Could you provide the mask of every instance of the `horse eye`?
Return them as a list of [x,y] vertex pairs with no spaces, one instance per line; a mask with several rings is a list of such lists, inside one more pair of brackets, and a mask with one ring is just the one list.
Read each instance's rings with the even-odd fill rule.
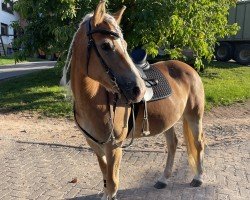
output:
[[104,51],[109,51],[114,49],[113,45],[112,47],[110,43],[106,42],[102,44],[101,47]]

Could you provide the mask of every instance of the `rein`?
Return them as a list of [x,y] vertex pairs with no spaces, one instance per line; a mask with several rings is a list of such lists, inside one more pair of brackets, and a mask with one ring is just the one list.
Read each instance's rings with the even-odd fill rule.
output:
[[[91,53],[91,49],[93,48],[102,65],[105,69],[111,80],[115,85],[117,87],[119,88],[117,82],[116,83],[116,78],[112,70],[107,64],[100,54],[93,38],[92,35],[96,33],[100,33],[106,35],[110,35],[114,37],[116,39],[120,38],[119,34],[112,31],[107,30],[103,29],[91,29],[91,22],[89,19],[87,22],[86,20],[87,30],[88,41],[87,50],[87,75],[88,73],[88,68],[90,60]],[[76,123],[80,130],[84,133],[86,137],[90,139],[96,143],[100,145],[103,145],[108,143],[111,142],[118,147],[114,133],[114,124],[115,114],[118,98],[118,94],[115,94],[113,104],[110,104],[109,100],[110,96],[108,92],[107,91],[107,96],[109,108],[110,116],[109,122],[110,129],[110,133],[108,138],[104,141],[100,141],[95,138],[89,133],[86,130],[81,127],[76,118],[76,114],[75,103],[73,107],[74,119]],[[122,148],[126,148],[132,145],[134,139],[135,125],[134,106],[135,105],[131,104],[131,108],[133,125],[132,137],[130,143],[127,145],[120,147]],[[125,96],[124,94],[125,98],[128,98]]]
[[[77,125],[80,129],[85,135],[86,136],[95,142],[101,145],[103,145],[115,140],[114,131],[114,119],[115,111],[116,107],[117,99],[118,98],[116,94],[114,101],[113,110],[111,106],[110,107],[110,117],[109,121],[111,122],[110,125],[110,130],[111,128],[110,134],[107,140],[100,142],[102,141],[99,141],[95,138],[89,133],[84,129],[81,127],[76,118],[76,114],[75,103],[73,108],[74,114],[74,119]],[[107,92],[108,103],[109,101],[109,96]],[[109,102],[108,104],[110,105]]]
[[[85,136],[89,138],[96,143],[100,145],[103,145],[108,143],[111,142],[118,147],[114,133],[114,123],[115,113],[118,97],[116,94],[113,102],[114,104],[112,105],[108,103],[108,104],[110,107],[110,116],[109,120],[110,128],[110,133],[108,138],[104,141],[100,141],[95,138],[89,133],[84,129],[81,127],[76,118],[76,113],[75,104],[73,105],[73,109],[74,119],[76,123],[79,128],[84,134]],[[131,110],[133,126],[132,128],[133,128],[131,135],[132,135],[131,140],[129,144],[121,147],[122,148],[126,148],[132,145],[133,141],[134,141],[135,125],[134,105],[135,104],[131,104]],[[107,93],[107,98],[109,99],[109,93]],[[109,102],[109,100],[107,101]]]

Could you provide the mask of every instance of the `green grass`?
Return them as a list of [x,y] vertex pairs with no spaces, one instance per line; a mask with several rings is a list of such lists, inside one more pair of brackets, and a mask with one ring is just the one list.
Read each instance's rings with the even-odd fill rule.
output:
[[[55,68],[53,69],[45,70],[35,73],[29,74],[25,76],[2,82],[0,82],[0,112],[27,111],[37,112],[44,116],[57,117],[61,116],[72,117],[72,106],[71,102],[65,99],[64,90],[59,86],[60,74],[55,72],[59,69]],[[204,84],[206,97],[206,108],[208,109],[214,106],[225,105],[229,105],[238,102],[244,101],[250,98],[250,67],[242,66],[235,64],[217,62],[212,62],[201,75]]]
[[56,69],[50,69],[26,75],[22,77],[16,78],[0,83],[0,112],[25,111],[34,111],[46,116],[54,117],[63,116],[72,116],[72,107],[70,102],[65,99],[63,88],[59,86],[60,75],[56,75]]
[[1,56],[0,59],[0,65],[6,65],[15,64],[15,62],[14,58],[10,57],[5,56],[7,57],[5,57]]
[[[15,59],[11,56],[0,56],[0,66],[3,65],[8,65],[15,64]],[[45,61],[44,59],[34,58],[28,58],[24,61],[21,62],[32,62],[41,61]]]
[[250,70],[249,66],[243,66],[233,63],[214,62],[210,63],[208,68],[205,69],[205,72],[201,73],[202,78],[205,90],[206,100],[206,108],[209,109],[213,106],[226,105],[230,105],[236,102],[242,102],[250,98]]

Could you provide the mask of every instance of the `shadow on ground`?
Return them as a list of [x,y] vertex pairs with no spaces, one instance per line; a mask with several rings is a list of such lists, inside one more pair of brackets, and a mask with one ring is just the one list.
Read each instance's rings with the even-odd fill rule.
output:
[[[200,199],[199,196],[203,198],[204,200],[204,194],[205,192],[207,197],[206,199],[214,198],[215,187],[212,185],[207,185],[200,188],[193,188],[189,186],[189,183],[181,183],[175,182],[177,183],[169,184],[168,188],[162,189],[155,189],[152,184],[151,188],[147,186],[142,186],[138,188],[134,188],[122,190],[119,190],[118,193],[117,198],[123,200],[144,200],[146,199],[151,200],[156,199],[161,200],[165,199],[172,200],[181,199],[186,200],[195,198]],[[82,196],[74,198],[70,198],[67,200],[100,200],[102,196],[102,194],[95,194],[97,195],[92,195]]]

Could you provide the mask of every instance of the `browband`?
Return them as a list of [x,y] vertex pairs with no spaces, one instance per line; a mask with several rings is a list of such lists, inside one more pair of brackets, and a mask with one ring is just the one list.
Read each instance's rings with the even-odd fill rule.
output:
[[92,34],[99,33],[107,35],[111,35],[115,37],[115,39],[116,39],[120,38],[119,34],[115,32],[109,30],[101,29],[92,29],[91,26],[91,20],[86,21],[88,22],[88,30],[87,35],[89,38]]
[[97,33],[99,33],[107,35],[111,35],[115,37],[116,39],[120,38],[119,34],[115,33],[115,32],[103,29],[96,29],[89,31],[87,34],[87,36]]

